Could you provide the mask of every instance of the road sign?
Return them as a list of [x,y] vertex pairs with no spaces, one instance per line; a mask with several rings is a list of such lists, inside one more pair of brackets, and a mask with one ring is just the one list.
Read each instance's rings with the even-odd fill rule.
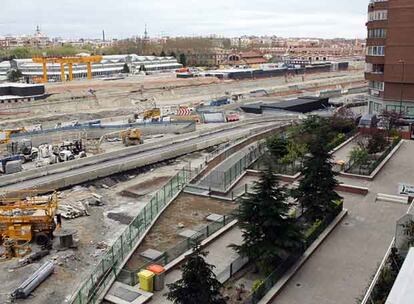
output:
[[403,183],[399,184],[399,188],[398,193],[401,195],[412,197],[414,197],[414,185],[402,184]]

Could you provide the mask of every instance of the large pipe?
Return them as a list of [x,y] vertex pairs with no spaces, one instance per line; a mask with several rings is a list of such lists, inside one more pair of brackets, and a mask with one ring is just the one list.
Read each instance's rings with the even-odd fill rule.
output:
[[52,261],[47,261],[33,274],[26,280],[15,290],[12,292],[11,297],[15,299],[23,299],[28,297],[31,293],[34,290],[48,277],[53,273],[54,269],[54,265]]

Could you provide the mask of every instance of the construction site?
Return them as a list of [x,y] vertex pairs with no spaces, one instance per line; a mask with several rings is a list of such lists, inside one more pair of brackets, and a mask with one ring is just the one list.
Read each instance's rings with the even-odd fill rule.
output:
[[[239,243],[242,236],[233,230],[238,198],[246,192],[257,177],[246,173],[263,153],[262,141],[310,114],[331,116],[339,106],[349,105],[362,112],[366,104],[367,87],[361,62],[349,62],[349,69],[236,80],[212,76],[180,78],[174,73],[147,75],[130,75],[125,78],[97,79],[92,77],[94,63],[103,58],[82,59],[90,79],[74,80],[70,75],[77,58],[33,58],[33,62],[43,65],[43,78],[36,85],[4,84],[4,93],[0,98],[0,278],[2,285],[0,303],[76,303],[169,303],[164,296],[166,285],[179,276],[178,265],[184,260],[190,241],[196,237],[208,248],[211,244],[223,242],[221,248],[228,248],[223,235]],[[234,269],[227,274],[225,268],[235,260],[240,261],[239,270],[245,265],[230,249],[224,249],[216,256],[210,255],[223,263],[217,267],[218,276],[224,283],[232,278]],[[167,273],[166,281],[154,281],[153,290],[139,286],[141,270],[152,270],[152,274]],[[60,65],[62,82],[48,82],[47,64]],[[261,113],[254,112],[258,104]],[[230,300],[233,291],[228,290]]]

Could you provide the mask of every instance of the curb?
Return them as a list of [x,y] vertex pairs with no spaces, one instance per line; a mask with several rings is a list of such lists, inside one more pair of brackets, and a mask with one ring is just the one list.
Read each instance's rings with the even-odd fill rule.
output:
[[402,139],[387,156],[377,167],[369,176],[362,175],[349,173],[343,172],[339,172],[339,176],[357,179],[361,179],[370,181],[374,180],[376,176],[383,168],[399,149],[405,142],[407,140]]

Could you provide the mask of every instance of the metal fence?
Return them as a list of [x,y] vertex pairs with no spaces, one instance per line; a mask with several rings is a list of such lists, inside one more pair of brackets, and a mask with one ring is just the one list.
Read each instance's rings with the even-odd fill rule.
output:
[[217,274],[217,278],[219,282],[224,283],[232,277],[236,273],[240,270],[246,265],[248,264],[249,260],[248,258],[244,257],[239,257],[234,261],[227,267],[221,272]]
[[152,264],[156,264],[164,266],[176,259],[183,254],[192,248],[196,242],[200,242],[204,240],[228,224],[235,219],[235,215],[232,214],[228,215],[224,215],[222,219],[211,223],[196,232],[193,236],[182,241],[173,247],[169,249],[157,260],[144,263],[135,269],[133,270],[122,269],[117,280],[129,285],[134,286],[138,283],[138,272],[143,269],[145,269]]
[[97,303],[100,297],[108,285],[112,283],[112,280],[116,278],[122,269],[122,264],[124,260],[136,246],[146,230],[150,226],[160,213],[161,211],[186,184],[190,180],[192,175],[190,168],[184,167],[161,189],[157,191],[150,201],[135,218],[129,225],[106,253],[87,279],[83,283],[71,302],[75,304],[82,304]]
[[244,302],[244,304],[254,304],[258,303],[283,276],[299,259],[307,249],[332,222],[340,213],[343,209],[343,203],[341,202],[333,213],[328,215],[314,231],[304,240],[302,248],[296,252],[293,253],[280,263],[276,268],[269,276],[264,279],[262,284],[255,290],[250,294]]
[[203,179],[199,182],[199,186],[204,187],[210,190],[222,192],[226,192],[237,179],[242,175],[244,171],[260,157],[264,153],[265,149],[265,144],[261,142],[246,153],[228,169],[224,171],[218,170],[214,170]]

